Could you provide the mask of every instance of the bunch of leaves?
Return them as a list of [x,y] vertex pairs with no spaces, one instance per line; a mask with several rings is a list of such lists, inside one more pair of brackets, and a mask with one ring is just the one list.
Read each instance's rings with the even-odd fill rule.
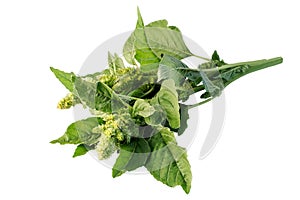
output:
[[[171,187],[180,185],[186,193],[190,193],[192,175],[186,149],[177,145],[175,134],[180,135],[185,132],[190,109],[208,102],[221,94],[224,88],[237,79],[247,74],[283,62],[281,57],[265,60],[228,64],[218,56],[218,52],[214,52],[211,58],[205,58],[193,54],[185,44],[180,30],[174,26],[169,26],[167,20],[159,20],[145,25],[138,9],[138,19],[135,29],[124,45],[123,52],[123,59],[116,54],[108,54],[108,68],[100,72],[83,76],[79,76],[72,73],[67,73],[51,67],[52,71],[61,83],[65,86],[69,93],[66,97],[59,101],[58,108],[67,109],[78,104],[90,110],[91,117],[72,123],[63,135],[50,143],[69,144],[77,145],[73,157],[82,156],[92,149],[97,151],[99,159],[107,159],[117,151],[118,155],[112,171],[112,176],[117,177],[128,171],[134,170],[140,167],[144,167],[152,174],[154,178]],[[205,61],[196,68],[191,68],[181,60],[191,56],[195,56]],[[184,103],[193,94],[200,95],[203,101],[192,105],[188,105]]]

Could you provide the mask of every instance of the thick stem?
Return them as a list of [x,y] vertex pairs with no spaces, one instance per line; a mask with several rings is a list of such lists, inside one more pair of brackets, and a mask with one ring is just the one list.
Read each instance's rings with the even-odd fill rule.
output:
[[235,64],[223,65],[228,67],[226,68],[231,68],[239,66],[248,66],[248,69],[244,72],[234,77],[230,80],[224,83],[225,86],[229,86],[228,85],[241,77],[253,72],[267,68],[281,63],[283,62],[283,58],[281,57],[276,57],[276,58],[260,60],[247,62],[237,63]]
[[[247,66],[248,68],[246,71],[241,73],[236,76],[232,77],[233,78],[223,83],[225,87],[239,78],[253,72],[282,63],[283,62],[283,58],[281,57],[274,57],[276,58],[266,59],[260,60],[247,62],[243,62],[232,64],[227,64],[217,68],[207,69],[203,69],[204,72],[223,71],[222,70],[238,67],[241,66]],[[201,102],[191,105],[187,106],[190,108],[188,109],[193,108],[199,106],[208,102],[212,100],[213,98],[211,97]],[[201,85],[194,88],[195,93],[201,90],[205,88],[203,87],[205,86]]]
[[250,71],[249,73],[262,69],[279,64],[283,62],[283,58],[281,57],[277,57],[270,59],[266,59],[253,61],[243,62],[231,64],[227,64],[217,68],[205,69],[202,70],[205,72],[214,71],[227,69],[245,65],[248,65],[250,69],[249,71]]

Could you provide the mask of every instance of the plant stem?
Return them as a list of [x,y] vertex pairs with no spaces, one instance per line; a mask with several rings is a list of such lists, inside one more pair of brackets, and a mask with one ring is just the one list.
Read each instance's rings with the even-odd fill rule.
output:
[[197,86],[193,88],[194,92],[195,93],[196,93],[205,89],[204,85],[201,85]]
[[207,99],[203,101],[196,103],[197,104],[188,105],[188,109],[190,109],[201,105],[211,101],[213,98],[208,98],[210,99]]
[[244,72],[239,75],[234,77],[230,80],[224,83],[225,87],[227,86],[231,83],[240,78],[250,73],[267,68],[281,63],[283,62],[283,58],[281,57],[276,57],[276,58],[260,60],[255,61],[238,63],[229,65],[229,67],[235,67],[243,65],[247,65],[248,67],[248,69]]
[[211,61],[211,59],[200,56],[193,54],[192,55],[192,56],[202,59],[202,60]]
[[129,99],[138,100],[142,98],[138,98],[130,96],[119,94],[118,95],[118,96],[124,99],[127,99],[131,100]]
[[[209,69],[203,69],[203,71],[208,72],[210,72],[222,70],[233,68],[241,66],[248,66],[248,68],[245,72],[240,74],[229,81],[225,82],[224,85],[227,86],[234,81],[241,77],[245,75],[262,69],[279,64],[283,62],[283,61],[282,57],[275,57],[275,58],[259,60],[255,61],[243,62],[231,64],[227,64],[220,67]],[[212,100],[213,99],[212,97],[203,101],[192,105],[188,105],[189,109],[199,106],[208,102]],[[203,87],[205,86],[201,85],[194,88],[195,93],[205,88]]]
[[276,58],[266,59],[259,60],[253,61],[243,62],[231,64],[227,64],[217,68],[205,69],[202,70],[205,72],[214,71],[227,69],[245,65],[248,65],[250,69],[251,73],[252,72],[262,69],[279,64],[283,62],[283,61],[282,57],[274,57]]

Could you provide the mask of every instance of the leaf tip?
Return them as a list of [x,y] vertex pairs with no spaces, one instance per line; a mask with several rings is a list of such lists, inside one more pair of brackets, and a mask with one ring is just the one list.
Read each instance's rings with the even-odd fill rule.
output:
[[189,194],[191,189],[191,183],[189,182],[190,183],[186,182],[182,184],[181,185],[182,188],[186,194]]
[[109,51],[108,52],[108,57],[111,58],[113,57],[112,53]]
[[138,5],[137,7],[137,12],[139,16],[140,14],[140,10]]
[[123,172],[116,169],[113,169],[112,172],[112,177],[115,178],[120,176],[124,173]]
[[55,140],[50,141],[51,144],[55,144],[59,141]]
[[54,73],[56,69],[54,67],[50,66],[50,70]]
[[215,49],[212,55],[212,60],[220,61],[220,58],[216,50]]
[[137,11],[138,19],[136,26],[136,28],[140,28],[144,27],[144,24],[141,14],[139,7],[137,7]]
[[190,186],[185,185],[181,187],[183,188],[183,189],[186,194],[189,194],[190,192],[191,186],[189,185]]

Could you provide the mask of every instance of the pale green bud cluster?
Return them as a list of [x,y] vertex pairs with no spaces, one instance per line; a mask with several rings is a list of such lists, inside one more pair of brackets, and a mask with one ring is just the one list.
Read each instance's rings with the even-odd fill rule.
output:
[[57,107],[59,109],[68,109],[73,106],[74,98],[73,94],[71,93],[69,93],[69,94],[58,102]]
[[120,142],[124,140],[124,135],[121,131],[119,127],[120,124],[118,120],[116,120],[113,114],[108,114],[104,116],[103,117],[103,121],[104,119],[105,123],[93,128],[92,132],[101,134],[97,145],[96,148],[97,153],[98,153],[99,160],[108,158],[116,151],[118,147]]
[[95,133],[99,133],[108,137],[113,137],[117,139],[118,141],[122,141],[124,140],[124,136],[120,129],[119,128],[119,124],[118,120],[115,120],[114,115],[110,114],[107,115],[103,117],[103,119],[105,122],[105,123],[94,128],[93,131]]
[[96,149],[98,156],[99,160],[103,160],[109,158],[117,149],[117,147],[113,138],[107,136],[103,134],[102,134],[99,139],[99,141],[97,145],[96,144]]
[[101,82],[106,84],[111,87],[117,82],[120,77],[121,76],[122,76],[128,72],[133,70],[133,68],[129,68],[130,67],[126,68],[121,68],[117,69],[115,73],[105,73],[100,75],[99,77],[99,81],[101,81]]
[[129,72],[129,71],[133,71],[135,69],[133,68],[128,67],[126,68],[121,68],[117,69],[116,74],[120,76],[121,75],[123,75]]
[[112,74],[103,74],[105,75],[101,75],[99,78],[100,81],[106,84],[111,85],[109,84],[115,82],[116,78],[116,76]]

